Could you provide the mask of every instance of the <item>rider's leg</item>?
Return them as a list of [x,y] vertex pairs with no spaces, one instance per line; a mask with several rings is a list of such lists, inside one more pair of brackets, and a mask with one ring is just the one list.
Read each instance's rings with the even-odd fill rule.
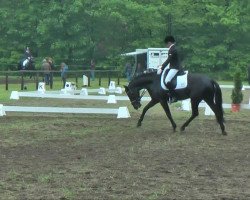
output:
[[165,79],[165,81],[166,85],[169,90],[169,93],[171,98],[170,103],[176,102],[177,100],[175,96],[175,92],[173,87],[171,85],[171,81],[177,73],[179,71],[176,69],[170,69]]

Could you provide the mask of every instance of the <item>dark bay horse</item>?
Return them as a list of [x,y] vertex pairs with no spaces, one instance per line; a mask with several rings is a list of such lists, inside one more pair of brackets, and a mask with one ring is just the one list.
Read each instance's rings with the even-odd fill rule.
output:
[[[225,130],[222,103],[222,95],[221,90],[217,82],[211,79],[206,76],[199,74],[188,74],[188,86],[183,89],[176,90],[176,96],[179,100],[183,100],[189,98],[191,99],[192,114],[190,118],[181,126],[181,131],[184,131],[185,129],[193,119],[199,115],[198,107],[199,103],[203,100],[208,104],[215,114],[217,121],[219,124],[223,135],[227,135]],[[161,75],[159,75],[155,72],[151,72],[137,76],[130,82],[128,86],[125,86],[125,90],[133,106],[137,111],[141,106],[140,100],[141,100],[140,90],[145,89],[147,90],[151,98],[151,100],[144,108],[137,125],[139,128],[147,111],[149,109],[158,103],[160,103],[164,110],[172,125],[174,132],[176,129],[176,124],[173,119],[169,108],[168,101],[168,91],[162,89],[161,84]]]

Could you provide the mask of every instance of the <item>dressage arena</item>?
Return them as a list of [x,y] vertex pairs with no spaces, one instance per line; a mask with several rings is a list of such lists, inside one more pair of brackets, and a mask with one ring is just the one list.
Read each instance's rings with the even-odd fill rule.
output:
[[[204,108],[200,108],[200,116],[192,122],[185,132],[178,131],[173,134],[171,125],[161,107],[157,106],[148,112],[141,128],[136,128],[136,124],[142,110],[137,111],[133,110],[128,101],[120,101],[116,104],[109,104],[105,101],[65,99],[23,98],[17,101],[16,100],[1,103],[8,106],[39,106],[83,108],[109,108],[128,107],[131,117],[127,119],[117,119],[113,115],[90,114],[22,113],[9,112],[6,116],[0,118],[0,149],[1,153],[0,162],[0,199],[67,199],[160,199],[222,199],[226,200],[237,199],[250,199],[250,144],[250,110],[243,110],[239,113],[231,113],[229,109],[225,109],[226,128],[229,136],[222,136],[220,129],[213,116],[204,116]],[[171,106],[172,114],[179,128],[190,115],[190,112],[180,111],[178,103]],[[229,103],[231,89],[223,91],[225,102]],[[250,91],[244,91],[245,97],[249,97]],[[244,98],[244,103],[248,105],[248,99]]]

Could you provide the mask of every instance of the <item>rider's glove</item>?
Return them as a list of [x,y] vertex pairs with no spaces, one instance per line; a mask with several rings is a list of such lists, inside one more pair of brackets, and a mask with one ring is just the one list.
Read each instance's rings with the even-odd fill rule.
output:
[[157,70],[157,73],[158,75],[162,73],[162,68],[161,67],[163,66],[159,66]]

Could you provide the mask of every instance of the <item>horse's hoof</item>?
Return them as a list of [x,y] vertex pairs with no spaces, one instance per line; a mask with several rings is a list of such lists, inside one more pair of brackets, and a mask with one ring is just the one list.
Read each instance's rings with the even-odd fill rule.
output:
[[181,127],[180,130],[181,132],[185,131],[185,127]]
[[138,128],[141,127],[142,124],[138,122],[137,126]]
[[226,136],[228,134],[226,133],[228,132],[224,131],[223,130],[222,135]]

